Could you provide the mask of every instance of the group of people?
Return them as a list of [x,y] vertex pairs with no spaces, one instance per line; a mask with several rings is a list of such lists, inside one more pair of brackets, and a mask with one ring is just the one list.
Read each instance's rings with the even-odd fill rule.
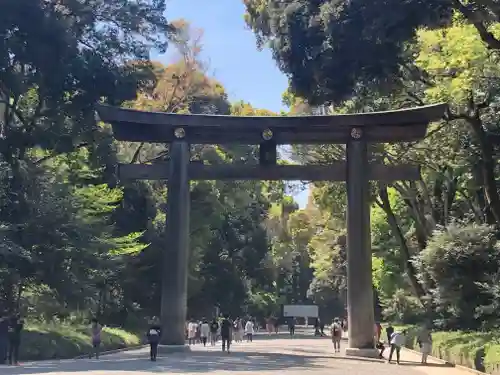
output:
[[0,364],[4,364],[8,361],[9,365],[19,365],[19,351],[21,340],[21,333],[25,324],[18,313],[12,316],[6,314],[0,318]]
[[[390,348],[388,363],[391,363],[394,353],[396,354],[396,361],[398,365],[400,362],[400,354],[401,348],[406,344],[406,330],[396,331],[390,323],[385,329],[386,333],[387,342]],[[422,354],[421,361],[422,364],[427,364],[428,355],[432,352],[432,336],[430,330],[425,327],[422,328],[417,337],[417,343]],[[379,355],[382,360],[383,358],[383,354],[386,348],[383,341],[381,338],[382,329],[380,324],[376,325],[376,335],[377,349],[380,349]]]
[[222,343],[223,351],[227,349],[228,353],[232,341],[237,342],[241,342],[246,338],[246,342],[252,342],[256,327],[253,319],[249,318],[245,320],[239,317],[233,320],[229,319],[229,315],[218,319],[216,318],[209,322],[206,318],[199,321],[193,319],[186,323],[186,335],[189,345],[200,343],[206,346],[209,341],[213,347],[220,340]]
[[[374,329],[374,336],[376,347],[379,351],[379,358],[384,359],[383,355],[388,346],[389,350],[388,363],[391,363],[395,353],[396,356],[396,362],[400,364],[400,353],[406,342],[406,330],[396,331],[390,323],[385,329],[386,337],[386,343],[382,335],[383,330],[381,324],[377,322]],[[432,352],[432,336],[430,330],[425,327],[422,328],[417,337],[417,343],[422,354],[421,361],[422,364],[427,364],[428,355]],[[335,318],[330,327],[330,332],[335,352],[340,352],[340,345],[343,333],[347,328],[346,321]],[[322,335],[321,325],[316,327],[316,332]]]

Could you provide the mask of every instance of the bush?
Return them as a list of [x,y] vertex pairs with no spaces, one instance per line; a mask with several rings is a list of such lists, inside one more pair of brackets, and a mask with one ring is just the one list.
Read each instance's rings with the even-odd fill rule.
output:
[[435,231],[426,248],[415,257],[414,262],[418,271],[420,280],[431,296],[436,315],[434,320],[442,329],[451,330],[465,329],[470,330],[477,330],[488,324],[493,325],[498,319],[497,308],[500,304],[500,290],[491,289],[498,284],[498,271],[500,267],[500,242],[497,241],[495,228],[484,225],[470,225],[452,224],[444,230]]
[[[20,353],[20,359],[27,360],[64,359],[72,358],[89,353],[91,349],[91,338],[88,326],[78,325],[56,324],[52,323],[44,324],[28,324],[23,332]],[[132,333],[119,329],[105,327],[101,338],[103,351],[123,348],[140,345],[141,341],[140,337]]]
[[[472,332],[456,331],[448,332],[442,331],[432,332],[433,342],[432,355],[436,357],[451,363],[490,373],[497,371],[500,367],[500,331],[482,332]],[[418,350],[416,339],[419,331],[419,327],[410,327],[406,326],[401,328],[407,329],[407,334],[406,347],[411,349]],[[395,328],[400,329],[400,327]]]
[[389,298],[383,299],[382,302],[383,309],[382,314],[386,321],[398,322],[400,324],[414,324],[418,322],[424,314],[424,310],[418,299],[408,294],[402,289],[397,289],[393,295]]

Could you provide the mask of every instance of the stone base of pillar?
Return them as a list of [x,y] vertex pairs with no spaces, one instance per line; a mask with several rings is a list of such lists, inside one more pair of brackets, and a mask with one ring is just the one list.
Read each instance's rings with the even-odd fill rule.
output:
[[371,358],[378,358],[380,357],[379,352],[377,349],[373,348],[364,348],[366,349],[358,348],[346,348],[345,351],[346,356],[360,357]]
[[159,345],[158,348],[158,354],[166,354],[182,352],[189,352],[191,349],[189,345]]

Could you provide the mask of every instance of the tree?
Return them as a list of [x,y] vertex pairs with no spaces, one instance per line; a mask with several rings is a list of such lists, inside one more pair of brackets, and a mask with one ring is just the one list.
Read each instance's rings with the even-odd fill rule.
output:
[[[446,328],[476,329],[492,318],[491,313],[481,313],[481,307],[489,305],[491,301],[491,295],[489,289],[484,287],[498,278],[500,254],[495,232],[487,225],[475,226],[461,225],[457,223],[448,227],[446,231],[440,231],[435,234],[425,250],[421,252],[415,260],[423,282],[431,292],[441,318],[440,324]],[[497,319],[495,314],[492,319]]]

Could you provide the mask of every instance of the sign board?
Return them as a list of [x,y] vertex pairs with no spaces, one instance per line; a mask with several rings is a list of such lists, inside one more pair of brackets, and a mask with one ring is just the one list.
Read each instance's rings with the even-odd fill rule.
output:
[[318,305],[283,305],[283,317],[308,317],[317,318],[319,315]]

